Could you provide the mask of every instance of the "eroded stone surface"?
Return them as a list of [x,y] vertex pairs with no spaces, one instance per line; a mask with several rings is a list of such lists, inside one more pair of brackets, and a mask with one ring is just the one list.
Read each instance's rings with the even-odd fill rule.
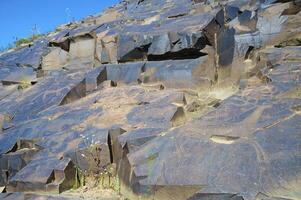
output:
[[[96,176],[103,187],[111,187],[127,199],[211,199],[241,200],[256,199],[300,199],[301,139],[301,98],[300,21],[300,1],[245,1],[149,0],[126,0],[110,8],[100,15],[87,17],[81,21],[61,26],[55,31],[27,46],[0,55],[0,189],[2,199],[81,199],[70,190],[86,184],[83,177]],[[39,194],[44,192],[57,193],[52,195]],[[91,198],[84,195],[85,200]],[[117,195],[112,198],[122,198]]]

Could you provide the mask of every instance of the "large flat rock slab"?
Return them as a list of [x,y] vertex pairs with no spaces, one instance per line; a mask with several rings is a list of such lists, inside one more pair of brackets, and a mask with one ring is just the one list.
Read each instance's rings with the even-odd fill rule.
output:
[[205,200],[261,200],[300,199],[301,139],[300,125],[301,119],[301,76],[300,41],[301,5],[299,1],[266,1],[230,0],[215,1],[193,0],[124,0],[100,14],[60,26],[55,30],[30,43],[0,54],[0,199],[100,199]]

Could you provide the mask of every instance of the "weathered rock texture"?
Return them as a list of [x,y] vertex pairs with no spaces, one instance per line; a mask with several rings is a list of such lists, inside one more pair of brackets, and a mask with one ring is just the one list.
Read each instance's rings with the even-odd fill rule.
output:
[[125,0],[97,16],[91,16],[79,22],[60,26],[53,32],[27,46],[2,54],[0,61],[0,187],[5,193],[0,195],[1,199],[69,199],[65,196],[38,196],[42,193],[60,193],[83,185],[82,177],[93,174],[107,180],[118,180],[118,192],[129,199],[225,200],[282,199],[301,199],[301,1],[249,0]]

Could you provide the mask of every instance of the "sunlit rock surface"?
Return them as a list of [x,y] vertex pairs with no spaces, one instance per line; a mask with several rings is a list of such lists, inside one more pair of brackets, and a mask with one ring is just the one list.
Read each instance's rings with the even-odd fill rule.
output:
[[[5,52],[0,57],[0,199],[99,199],[214,200],[236,200],[301,199],[301,8],[301,1],[247,0],[125,0],[96,16],[89,16],[81,21],[59,26],[56,30],[26,46]],[[91,177],[95,177],[96,185],[91,184]]]

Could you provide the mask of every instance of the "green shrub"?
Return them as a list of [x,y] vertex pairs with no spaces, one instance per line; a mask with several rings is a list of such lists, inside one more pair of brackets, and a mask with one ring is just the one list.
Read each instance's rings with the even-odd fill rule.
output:
[[31,42],[31,40],[26,38],[22,38],[15,41],[15,46],[18,47],[22,45],[23,44],[27,44]]
[[35,40],[40,38],[44,36],[43,34],[34,34],[32,35],[28,38],[22,38],[15,41],[15,47],[18,47],[22,45],[23,44],[28,44],[34,41]]

